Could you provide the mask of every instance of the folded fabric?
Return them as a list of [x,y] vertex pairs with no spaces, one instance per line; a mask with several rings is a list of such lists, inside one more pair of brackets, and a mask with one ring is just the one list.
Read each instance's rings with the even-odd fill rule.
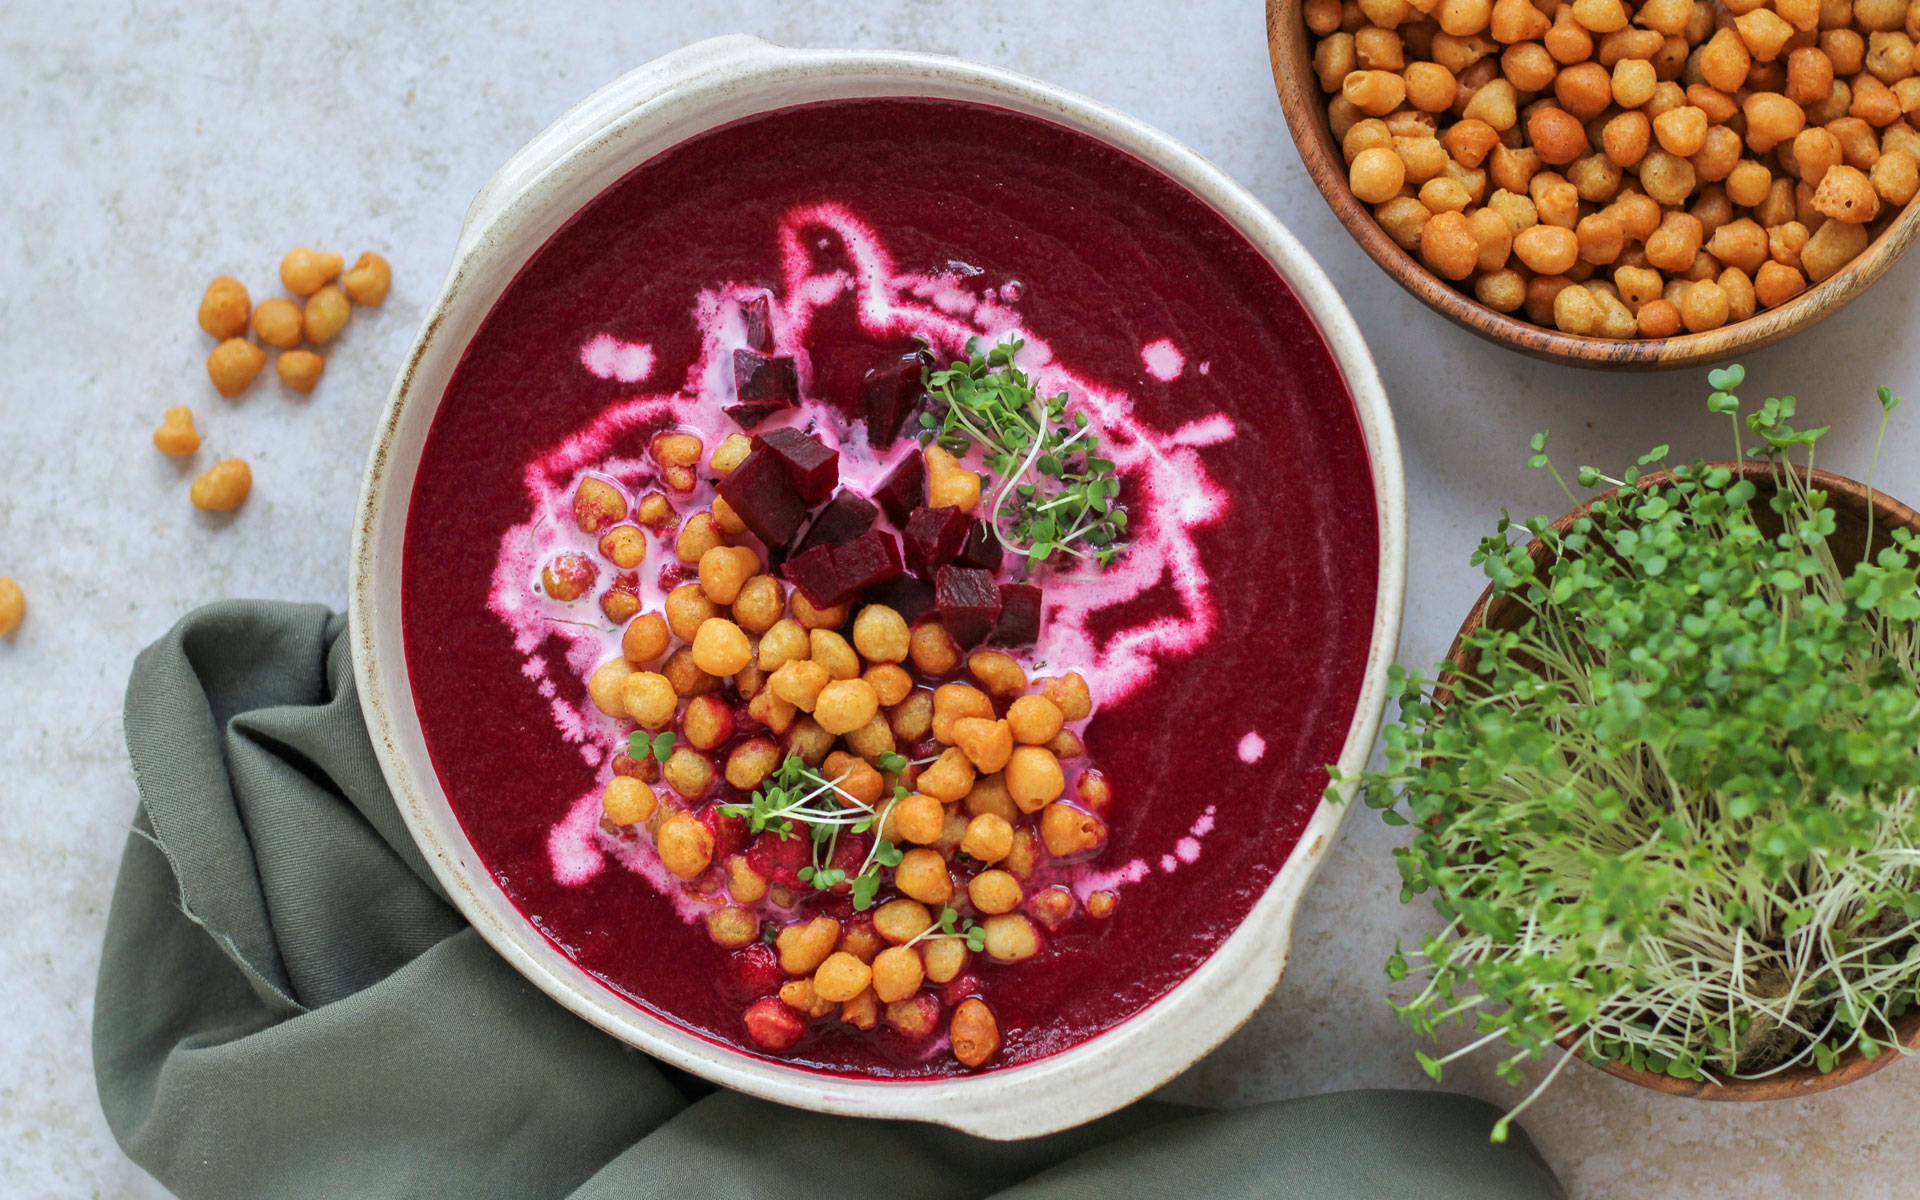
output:
[[783,1196],[814,1189],[841,1198],[1285,1197],[1318,1200],[1548,1200],[1564,1193],[1521,1131],[1502,1147],[1487,1139],[1496,1112],[1476,1100],[1435,1093],[1360,1091],[1218,1113],[1147,1101],[1073,1131],[1000,1144],[926,1125],[824,1117],[709,1088],[617,1042],[563,1010],[498,959],[445,899],[417,851],[383,782],[357,703],[343,619],[318,606],[232,601],[196,611],[138,658],[129,687],[124,725],[141,801],[113,898],[94,1013],[97,1087],[111,1128],[129,1155],[186,1200],[294,1197],[662,1198]]

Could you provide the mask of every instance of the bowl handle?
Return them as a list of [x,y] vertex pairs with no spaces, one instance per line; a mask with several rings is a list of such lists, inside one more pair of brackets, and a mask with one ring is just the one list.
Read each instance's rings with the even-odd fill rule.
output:
[[655,59],[606,84],[556,119],[509,158],[479,191],[468,210],[455,253],[456,261],[462,260],[486,239],[489,229],[517,197],[576,148],[606,133],[621,117],[700,76],[722,67],[733,68],[745,61],[783,56],[787,51],[752,35],[734,34],[705,39]]

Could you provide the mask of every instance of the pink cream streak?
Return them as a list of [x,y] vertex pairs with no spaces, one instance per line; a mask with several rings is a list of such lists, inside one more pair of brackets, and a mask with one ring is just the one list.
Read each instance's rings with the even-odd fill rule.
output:
[[[1163,433],[1136,419],[1127,393],[1100,385],[1056,360],[1049,345],[1024,327],[1014,305],[1022,289],[1016,282],[980,295],[965,289],[956,275],[901,273],[872,227],[838,204],[817,204],[790,209],[778,229],[784,280],[772,298],[777,351],[798,359],[803,395],[812,391],[805,344],[815,313],[851,291],[860,324],[875,337],[922,338],[944,356],[959,357],[972,338],[987,346],[1018,337],[1024,343],[1017,360],[1039,394],[1067,392],[1103,433],[1102,451],[1136,487],[1130,548],[1098,576],[1058,573],[1045,576],[1046,610],[1042,638],[1032,655],[1057,670],[1079,669],[1101,703],[1115,702],[1148,683],[1161,662],[1196,651],[1213,634],[1217,613],[1193,531],[1224,519],[1231,501],[1202,463],[1199,451],[1234,439],[1232,419],[1219,412]],[[609,458],[625,434],[664,423],[698,434],[709,450],[735,429],[721,408],[732,399],[731,358],[747,339],[740,304],[766,290],[731,284],[700,293],[693,312],[703,349],[678,390],[636,395],[608,405],[594,421],[526,465],[523,482],[534,516],[503,534],[491,581],[489,607],[510,629],[525,672],[549,702],[555,729],[596,768],[623,746],[627,732],[588,702],[564,699],[538,647],[556,633],[567,646],[564,669],[580,680],[618,653],[619,631],[606,627],[595,606],[564,607],[540,591],[540,567],[556,552],[591,548],[571,522],[571,497],[583,475],[609,477],[637,498],[653,468],[645,460]],[[598,788],[578,797],[549,832],[549,856],[556,880],[577,886],[599,875],[609,854],[642,875],[690,921],[703,917],[709,906],[687,894],[641,840],[618,839],[600,830]],[[905,439],[886,455],[875,455],[858,433],[840,438],[838,414],[809,399],[790,421],[816,420],[816,433],[841,450],[842,484],[866,490],[916,444]],[[599,379],[644,383],[655,365],[649,346],[599,333],[582,346],[579,362]],[[1165,579],[1176,592],[1182,612],[1114,632],[1100,644],[1089,630],[1094,613],[1133,600]],[[1104,871],[1084,863],[1068,867],[1077,894],[1137,881],[1149,872],[1144,859]],[[668,589],[660,584],[662,551],[671,556],[672,540],[653,539],[640,573],[642,610],[658,611]],[[830,250],[837,240],[850,269],[816,270],[810,246]],[[1165,338],[1150,344],[1152,365],[1163,370],[1185,357]],[[1205,830],[1195,829],[1177,845],[1178,862],[1193,862]],[[695,492],[680,499],[683,512],[708,506],[713,492],[703,479]],[[602,569],[595,596],[612,582],[613,571]]]

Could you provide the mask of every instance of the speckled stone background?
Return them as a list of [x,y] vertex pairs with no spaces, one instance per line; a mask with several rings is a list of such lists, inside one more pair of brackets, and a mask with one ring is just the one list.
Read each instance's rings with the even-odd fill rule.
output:
[[[94,1096],[87,1043],[98,941],[134,796],[120,735],[120,698],[132,655],[195,604],[236,595],[344,602],[351,511],[374,418],[424,305],[440,284],[466,204],[496,164],[570,104],[635,64],[708,34],[751,31],[788,44],[917,48],[966,56],[1049,78],[1139,115],[1187,141],[1253,188],[1311,248],[1349,300],[1379,359],[1404,438],[1413,525],[1404,658],[1427,663],[1439,654],[1480,586],[1466,556],[1502,505],[1521,513],[1563,508],[1548,479],[1521,470],[1528,434],[1550,428],[1560,460],[1622,465],[1653,442],[1720,452],[1725,427],[1704,416],[1699,376],[1604,376],[1539,365],[1499,351],[1441,322],[1398,290],[1343,234],[1306,178],[1279,116],[1255,0],[974,0],[688,0],[673,4],[434,5],[390,0],[319,5],[40,4],[3,0],[0,19],[0,574],[19,577],[33,604],[27,625],[0,650],[0,1196],[145,1197],[163,1193],[113,1145]],[[1575,1065],[1525,1120],[1577,1198],[1912,1196],[1911,1112],[1920,1109],[1920,1066],[1899,1065],[1840,1093],[1756,1109],[1663,1099]],[[1381,958],[1434,924],[1429,911],[1399,905],[1390,831],[1363,811],[1351,820],[1300,916],[1294,963],[1274,999],[1218,1052],[1168,1089],[1174,1097],[1227,1106],[1363,1085],[1429,1086],[1411,1059],[1416,1043],[1384,1005]],[[356,314],[310,399],[284,391],[269,374],[237,402],[212,394],[193,312],[206,280],[223,271],[274,295],[279,254],[296,243],[387,254],[397,282],[385,308]],[[1874,425],[1874,384],[1920,393],[1913,341],[1920,262],[1911,260],[1815,333],[1747,359],[1752,388],[1800,395],[1810,420],[1835,424],[1827,465],[1863,467]],[[233,518],[202,516],[186,503],[192,472],[230,454],[253,462],[254,499]],[[1920,498],[1920,405],[1891,434],[1880,477],[1895,494]],[[192,404],[207,444],[190,464],[161,458],[147,440],[164,406]],[[1471,1066],[1448,1083],[1499,1100],[1513,1094]]]

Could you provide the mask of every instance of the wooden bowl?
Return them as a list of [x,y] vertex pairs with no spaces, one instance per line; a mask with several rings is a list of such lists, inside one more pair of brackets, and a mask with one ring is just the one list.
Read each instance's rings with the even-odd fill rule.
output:
[[[1888,1047],[1871,1059],[1854,1049],[1843,1054],[1833,1069],[1824,1073],[1807,1064],[1761,1078],[1731,1079],[1724,1083],[1685,1079],[1633,1068],[1619,1062],[1589,1063],[1611,1075],[1668,1095],[1720,1101],[1761,1101],[1803,1096],[1836,1088],[1873,1073],[1905,1056]],[[1852,479],[1816,469],[1807,477],[1811,486],[1827,491],[1836,519],[1836,533],[1828,540],[1840,562],[1856,561],[1865,556],[1869,511],[1872,515],[1873,549],[1892,544],[1890,529],[1901,528],[1920,534],[1920,512]],[[1491,585],[1476,602],[1449,649],[1447,659],[1460,671],[1470,670],[1474,656],[1463,645],[1467,636],[1484,625],[1500,630],[1519,627],[1525,613],[1505,598],[1493,598]],[[1774,491],[1768,463],[1713,463],[1752,480],[1759,489],[1755,512],[1763,528],[1768,528],[1772,514],[1761,503]],[[1898,1017],[1880,1040],[1893,1041],[1910,1050],[1920,1050],[1920,1007]],[[1563,534],[1597,502],[1615,495],[1615,488],[1555,520],[1551,527]],[[1526,548],[1537,567],[1544,567],[1551,552],[1537,539]],[[1644,477],[1637,486],[1646,487],[1670,482],[1670,474],[1661,471]],[[1436,688],[1436,708],[1451,698],[1451,688]],[[1572,1034],[1558,1039],[1563,1048],[1572,1049]]]
[[1267,0],[1267,31],[1272,68],[1284,116],[1309,173],[1339,220],[1374,260],[1407,291],[1453,322],[1491,341],[1541,359],[1585,367],[1642,370],[1667,369],[1723,360],[1741,351],[1769,345],[1822,320],[1868,288],[1920,237],[1920,201],[1881,217],[1870,246],[1842,270],[1784,304],[1713,331],[1656,339],[1610,339],[1567,334],[1492,310],[1433,273],[1385,234],[1366,205],[1351,194],[1343,151],[1329,128],[1327,100],[1311,67],[1313,35],[1305,28],[1301,0]]

